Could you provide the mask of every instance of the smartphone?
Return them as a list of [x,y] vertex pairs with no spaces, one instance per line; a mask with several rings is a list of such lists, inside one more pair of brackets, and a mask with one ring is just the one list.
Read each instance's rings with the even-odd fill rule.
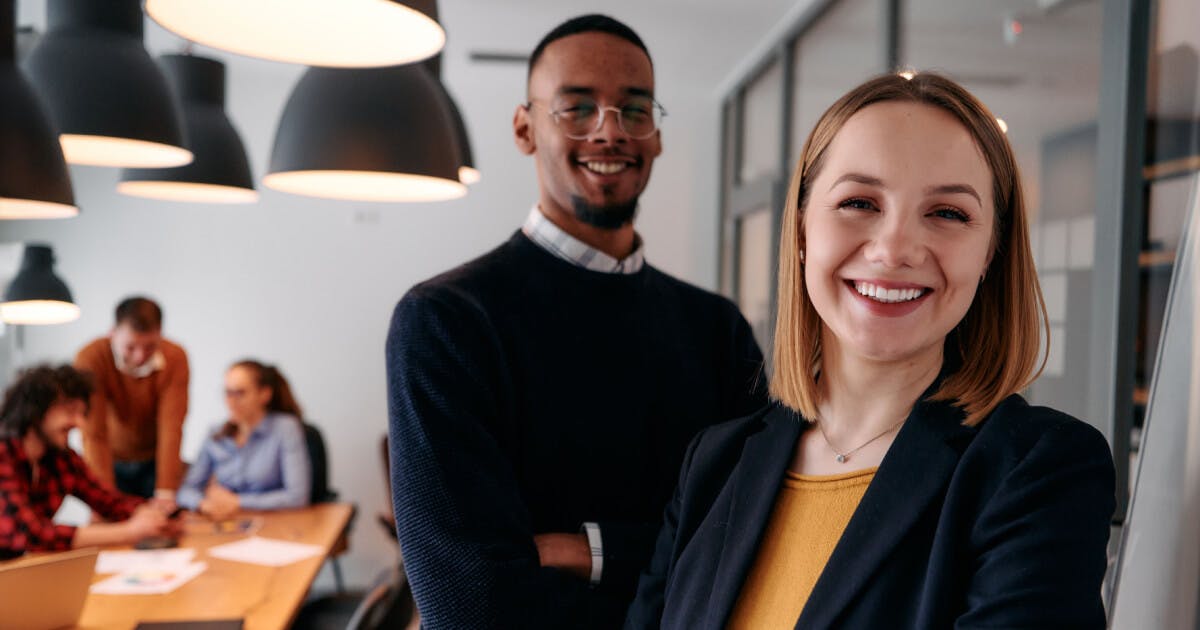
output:
[[135,549],[142,550],[147,550],[173,548],[178,546],[178,541],[173,538],[165,536],[149,536],[138,541],[134,546]]

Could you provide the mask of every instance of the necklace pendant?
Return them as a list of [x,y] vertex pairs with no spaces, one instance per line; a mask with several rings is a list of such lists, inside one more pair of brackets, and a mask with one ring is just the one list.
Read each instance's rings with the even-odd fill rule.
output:
[[845,463],[847,459],[846,455],[841,454],[837,454],[836,458],[835,458],[838,463]]

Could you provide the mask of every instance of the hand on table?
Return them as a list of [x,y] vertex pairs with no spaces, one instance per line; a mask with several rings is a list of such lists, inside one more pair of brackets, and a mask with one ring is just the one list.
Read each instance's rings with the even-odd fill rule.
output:
[[128,532],[128,536],[131,541],[136,541],[153,536],[170,536],[172,528],[166,514],[150,504],[143,504],[136,509],[130,518],[123,523]]
[[155,497],[147,500],[144,505],[152,507],[169,516],[175,511],[178,506],[173,499]]
[[533,536],[538,552],[541,566],[559,568],[585,580],[590,580],[592,565],[591,551],[586,534],[548,533]]
[[199,512],[215,520],[222,520],[228,518],[238,511],[240,502],[237,494],[217,484],[210,484],[206,490],[205,495],[199,505]]

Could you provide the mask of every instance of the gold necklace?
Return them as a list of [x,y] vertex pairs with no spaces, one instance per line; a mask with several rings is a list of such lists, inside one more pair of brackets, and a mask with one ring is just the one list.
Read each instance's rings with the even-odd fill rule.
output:
[[907,419],[907,415],[899,421],[882,432],[856,447],[848,451],[844,452],[839,451],[832,443],[825,432],[822,424],[818,419],[812,422],[817,425],[820,432],[824,440],[830,449],[834,451],[836,455],[835,460],[839,463],[845,463],[851,455],[861,449],[896,429]]

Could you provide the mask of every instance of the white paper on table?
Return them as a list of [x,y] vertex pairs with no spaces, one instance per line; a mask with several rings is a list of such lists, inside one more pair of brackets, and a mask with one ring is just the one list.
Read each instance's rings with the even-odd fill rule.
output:
[[179,569],[191,563],[195,555],[195,550],[188,548],[177,549],[110,551],[100,551],[94,571],[99,574],[119,573],[136,569]]
[[169,593],[202,573],[208,566],[202,562],[195,562],[175,568],[135,568],[115,575],[91,586],[90,591],[97,594],[116,595],[140,595]]
[[282,566],[312,557],[324,555],[324,549],[320,546],[253,536],[242,540],[221,545],[208,549],[208,556],[229,560],[268,566]]

